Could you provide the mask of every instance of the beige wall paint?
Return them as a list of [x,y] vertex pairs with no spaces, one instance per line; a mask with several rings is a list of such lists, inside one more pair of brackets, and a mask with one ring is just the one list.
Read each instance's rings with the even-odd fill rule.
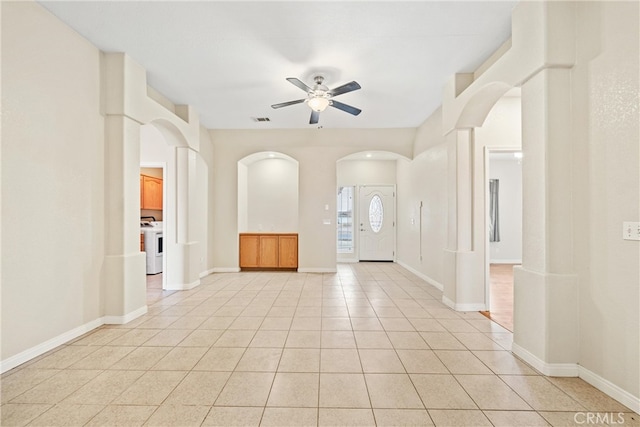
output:
[[2,360],[92,322],[102,315],[101,269],[104,256],[104,190],[104,122],[100,112],[100,51],[33,2],[3,2],[2,7],[2,335]]

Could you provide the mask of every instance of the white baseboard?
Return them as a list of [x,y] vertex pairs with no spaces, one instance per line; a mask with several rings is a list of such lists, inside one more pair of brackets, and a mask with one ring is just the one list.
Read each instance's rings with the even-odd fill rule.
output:
[[33,347],[19,353],[0,362],[0,372],[3,373],[47,352],[80,336],[102,325],[103,323],[103,319],[99,318],[57,336]]
[[401,261],[397,261],[397,265],[398,264],[409,271],[415,275],[419,277],[429,284],[435,287],[439,290],[442,291],[444,288],[443,284],[442,284],[438,282],[421,272],[413,268],[407,264]]
[[239,267],[215,267],[209,270],[212,273],[232,273],[239,272],[241,271]]
[[579,377],[579,365],[576,363],[547,363],[514,342],[512,345],[512,351],[514,354],[540,372],[547,376],[568,377]]
[[337,263],[359,263],[359,259],[355,258],[342,258],[338,257],[337,259]]
[[481,311],[486,311],[486,305],[481,303],[471,303],[463,304],[455,303],[450,299],[443,295],[442,302],[449,307],[456,311],[464,312]]
[[335,268],[298,268],[298,272],[305,273],[334,273],[338,270]]
[[584,367],[576,363],[550,364],[543,361],[525,349],[513,342],[512,347],[512,352],[517,356],[545,375],[547,376],[566,377],[579,377],[604,393],[637,413],[640,413],[640,398],[635,396],[604,378],[596,374]]
[[82,335],[95,329],[105,324],[125,324],[147,313],[148,309],[146,305],[122,316],[104,316],[82,325],[17,354],[5,360],[0,361],[0,372],[3,373],[39,356]]
[[190,283],[184,284],[175,284],[167,285],[166,291],[167,290],[177,291],[182,290],[188,290],[192,289],[200,284],[200,279]]
[[520,259],[491,259],[490,262],[490,264],[522,264],[522,260]]
[[625,390],[587,369],[582,366],[579,366],[579,377],[588,383],[600,390],[604,393],[626,406],[640,415],[640,398],[631,394]]
[[202,278],[203,278],[215,272],[213,268],[208,270],[207,270],[200,273],[199,277]]
[[101,318],[101,324],[125,324],[147,313],[148,308],[146,305],[134,311],[122,316],[105,316]]

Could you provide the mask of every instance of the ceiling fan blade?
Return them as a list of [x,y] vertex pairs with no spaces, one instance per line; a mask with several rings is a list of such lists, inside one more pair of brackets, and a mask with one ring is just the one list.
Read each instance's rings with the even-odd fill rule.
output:
[[301,100],[296,100],[282,103],[276,104],[271,105],[271,107],[275,109],[284,107],[301,103],[302,103],[307,99],[299,99]]
[[334,96],[340,95],[346,93],[360,89],[361,87],[357,82],[353,81],[351,82],[343,85],[330,90],[328,92],[329,95]]
[[286,78],[286,80],[308,93],[314,92],[313,91],[313,89],[297,78],[293,77],[289,77],[291,78]]
[[341,110],[356,116],[360,114],[362,110],[359,109],[354,107],[334,100],[331,100],[330,106]]
[[312,111],[311,114],[309,124],[317,124],[318,122],[320,113],[315,111]]

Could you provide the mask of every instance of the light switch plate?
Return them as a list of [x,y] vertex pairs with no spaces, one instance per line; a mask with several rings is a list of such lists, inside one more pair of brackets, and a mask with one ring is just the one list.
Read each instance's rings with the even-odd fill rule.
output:
[[623,240],[633,240],[640,241],[640,222],[623,222]]

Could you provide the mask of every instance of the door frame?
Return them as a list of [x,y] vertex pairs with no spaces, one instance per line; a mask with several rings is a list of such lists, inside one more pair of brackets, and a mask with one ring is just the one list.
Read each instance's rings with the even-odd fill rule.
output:
[[397,219],[397,208],[396,204],[397,196],[397,184],[356,184],[355,204],[354,208],[355,210],[354,219],[357,219],[357,229],[354,229],[357,237],[356,246],[354,249],[354,253],[358,262],[361,262],[360,253],[361,248],[360,229],[360,189],[364,187],[392,187],[393,191],[393,201],[392,205],[393,211],[393,250],[393,254],[391,262],[396,262],[397,258],[397,225],[396,227]]
[[484,172],[483,176],[484,188],[484,244],[485,248],[484,253],[484,272],[485,300],[485,308],[487,312],[491,312],[491,300],[490,296],[491,286],[490,270],[491,258],[491,248],[489,240],[490,210],[489,182],[490,178],[490,154],[495,153],[509,153],[522,152],[522,148],[509,146],[498,147],[484,146]]

